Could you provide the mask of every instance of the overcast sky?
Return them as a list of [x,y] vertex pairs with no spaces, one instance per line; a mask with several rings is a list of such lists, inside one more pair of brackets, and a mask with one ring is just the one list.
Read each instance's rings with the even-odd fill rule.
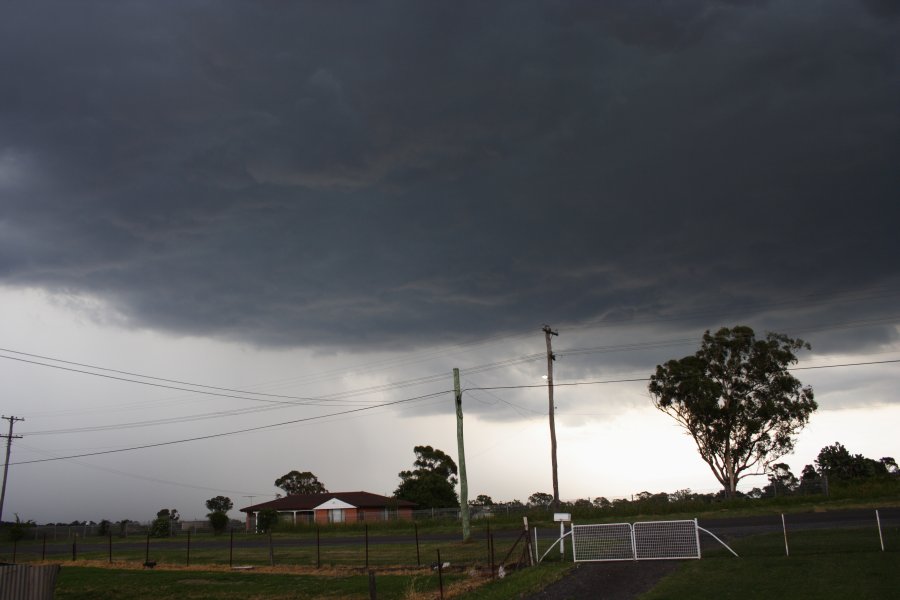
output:
[[[223,492],[241,506],[274,494],[273,480],[291,469],[314,471],[330,490],[392,493],[417,444],[431,444],[457,456],[450,369],[462,368],[470,490],[507,500],[550,489],[546,388],[470,389],[538,385],[545,372],[543,323],[558,329],[556,382],[585,384],[558,389],[561,497],[623,496],[641,491],[716,490],[715,480],[673,421],[653,409],[644,382],[590,383],[648,377],[656,364],[694,352],[705,329],[742,324],[802,337],[813,345],[799,366],[875,363],[796,372],[815,389],[820,406],[788,461],[796,473],[834,440],[870,457],[897,456],[898,366],[900,355],[900,235],[900,5],[890,0],[706,0],[594,2],[135,2],[6,2],[0,17],[0,410],[18,418],[4,519],[149,519],[164,505],[202,519],[205,499]],[[259,431],[97,456],[34,463],[29,461],[178,441],[265,426]]]

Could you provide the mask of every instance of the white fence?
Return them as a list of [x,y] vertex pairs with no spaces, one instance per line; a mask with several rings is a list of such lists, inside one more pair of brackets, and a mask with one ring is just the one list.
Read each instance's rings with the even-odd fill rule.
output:
[[681,520],[679,521],[665,521],[607,524],[573,525],[571,531],[574,562],[597,561],[650,560],[694,559],[701,558],[698,526],[696,520]]

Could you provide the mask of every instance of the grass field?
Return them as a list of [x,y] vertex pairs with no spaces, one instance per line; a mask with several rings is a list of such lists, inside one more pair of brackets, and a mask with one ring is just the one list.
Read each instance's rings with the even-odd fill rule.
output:
[[[348,600],[370,598],[368,574],[329,571],[310,573],[246,572],[237,573],[226,570],[183,569],[169,570],[111,569],[104,566],[64,566],[60,573],[55,597],[64,600],[86,599],[119,600],[136,598],[209,600],[248,599],[287,599],[340,598]],[[443,578],[444,598],[499,600],[518,597],[541,589],[564,574],[572,565],[558,563],[537,569],[527,569],[493,582],[483,577],[474,578],[464,573],[444,573]],[[390,573],[376,573],[375,581],[378,598],[388,600],[424,600],[438,597],[441,584],[437,572],[425,570]]]
[[[317,548],[315,533],[304,535],[290,533],[272,535],[271,557],[268,535],[236,535],[232,546],[230,536],[192,535],[189,547],[187,535],[162,539],[150,538],[148,550],[146,538],[112,539],[94,537],[74,540],[77,560],[109,561],[111,554],[113,562],[128,562],[142,564],[146,558],[161,565],[212,565],[216,566],[243,565],[269,566],[274,558],[275,565],[372,568],[382,566],[425,566],[435,563],[440,552],[442,562],[449,562],[453,565],[490,565],[491,557],[485,531],[481,531],[470,543],[462,543],[458,538],[434,539],[420,538],[418,545],[412,532],[398,532],[394,530],[370,533],[367,550],[365,532],[346,530],[321,536],[321,545]],[[0,560],[12,561],[14,551],[17,562],[37,561],[46,555],[42,541],[18,542],[14,549],[9,543],[0,547]],[[513,548],[516,539],[508,537],[494,537],[494,561],[500,562]],[[55,551],[46,554],[47,560],[72,561],[71,541],[49,546]],[[514,557],[521,555],[520,543]]]
[[888,599],[900,597],[900,549],[896,542],[900,535],[896,530],[889,532],[893,545],[884,552],[880,551],[877,535],[871,530],[844,530],[806,531],[790,534],[790,556],[785,556],[784,539],[781,534],[768,534],[737,540],[731,544],[741,557],[735,558],[723,550],[707,553],[702,560],[686,562],[678,571],[661,582],[640,600],[743,600],[783,598],[802,600]]
[[[70,551],[47,559],[62,564],[57,598],[125,598],[368,598],[369,580],[366,570],[365,528],[351,527],[321,531],[321,554],[317,557],[314,530],[277,533],[272,537],[276,568],[270,567],[268,536],[235,535],[235,547],[231,555],[230,536],[194,535],[191,539],[191,568],[186,568],[187,536],[150,540],[150,558],[159,564],[155,570],[141,570],[146,551],[146,537],[113,538],[114,564],[109,565],[108,538],[78,538],[78,561],[72,562]],[[703,599],[756,598],[891,598],[900,586],[900,527],[893,525],[884,530],[887,552],[881,552],[876,529],[790,530],[790,556],[786,558],[782,534],[768,534],[735,539],[729,542],[741,556],[738,560],[720,548],[704,552],[704,560],[684,562],[676,573],[664,580],[642,600],[693,598]],[[422,567],[418,567],[414,531],[395,526],[369,529],[369,569],[376,571],[377,597],[413,600],[438,597],[438,574],[429,568],[441,552],[441,561],[452,565],[444,575],[445,597],[502,600],[535,592],[563,575],[573,565],[557,562],[510,573],[505,579],[491,581],[489,573],[490,556],[486,539],[487,525],[474,530],[474,541],[463,545],[456,536],[457,525],[420,528],[419,557]],[[17,562],[35,562],[40,560],[42,541],[34,539],[16,544]],[[514,538],[495,536],[494,558],[499,562],[511,548]],[[517,531],[520,525],[514,521],[492,523],[491,532]],[[11,559],[12,547],[7,543],[0,545],[0,561]],[[251,571],[233,572],[228,564],[255,566]],[[71,542],[60,540],[56,549],[68,549]],[[518,547],[511,560],[517,559],[522,547]],[[451,535],[444,539],[433,539],[442,533]]]
[[[737,559],[722,549],[705,552],[703,560],[684,562],[677,572],[662,581],[640,600],[683,599],[713,600],[786,598],[818,600],[894,598],[900,586],[900,531],[895,527],[886,532],[887,552],[880,551],[877,535],[870,529],[813,530],[791,533],[790,556],[785,556],[784,539],[780,534],[768,534],[733,540],[730,545],[741,555]],[[368,598],[368,577],[362,570],[344,567],[318,570],[310,568],[259,569],[235,574],[226,567],[168,568],[164,570],[110,569],[100,563],[96,566],[63,565],[57,590],[57,598],[95,598],[106,600],[141,597],[207,599],[250,598]],[[500,580],[491,581],[483,571],[477,576],[458,570],[444,574],[445,598],[500,600],[518,598],[542,588],[565,574],[572,564],[556,562],[515,572]],[[408,600],[436,598],[439,590],[438,574],[428,568],[376,571],[378,598]]]
[[[318,574],[237,572],[196,569],[160,570],[111,569],[100,567],[64,566],[60,573],[55,598],[62,599],[119,600],[128,598],[181,599],[200,599],[297,598],[369,598],[369,575],[337,572],[326,572]],[[377,574],[375,581],[378,597],[388,599],[431,597],[437,596],[440,585],[438,575],[426,570],[418,573]],[[445,574],[442,581],[446,591],[454,590],[466,582],[465,574]]]

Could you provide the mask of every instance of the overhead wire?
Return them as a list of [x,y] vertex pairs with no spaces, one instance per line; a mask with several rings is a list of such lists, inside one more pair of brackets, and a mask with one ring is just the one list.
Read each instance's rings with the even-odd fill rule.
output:
[[[154,382],[143,381],[44,363],[0,354],[1,358],[139,384],[193,393],[275,404],[275,407],[234,409],[200,414],[124,423],[31,432],[32,435],[102,431],[159,425],[241,415],[272,410],[279,407],[302,406],[338,406],[371,405],[371,402],[351,402],[348,398],[359,395],[385,391],[440,381],[446,378],[446,374],[434,374],[399,382],[382,384],[320,396],[315,398],[309,397],[267,394],[258,394],[268,397],[262,399],[222,393],[226,391],[257,395],[257,392],[214,386],[152,376],[39,355],[1,347],[1,351],[67,364],[149,379]],[[624,344],[560,350],[556,354],[560,357],[599,353],[642,350],[694,343],[689,337],[632,344]],[[533,353],[462,370],[468,375],[545,358],[545,353]],[[835,323],[815,328],[806,328],[806,331],[864,326],[881,323],[887,319],[877,319]],[[155,381],[175,383],[220,391],[207,391],[155,383]],[[275,400],[269,398],[293,399],[293,401]],[[499,387],[495,389],[510,389]]]
[[[72,463],[87,468],[153,483],[161,484],[204,491],[245,495],[251,494],[251,492],[240,490],[235,490],[218,487],[203,486],[142,475],[132,472],[96,465],[72,458],[67,460]],[[18,442],[17,447],[53,458],[60,458],[51,453],[42,450],[20,442]],[[259,492],[253,492],[252,495],[261,497],[268,494]]]
[[328,414],[308,417],[236,430],[163,442],[140,445],[110,450],[86,453],[60,457],[14,462],[8,464],[13,465],[30,464],[118,453],[137,450],[167,446],[196,441],[219,438],[239,434],[246,433],[317,420],[325,419],[331,417],[350,414],[383,407],[418,401],[448,393],[450,389],[420,396],[383,403],[378,405],[362,407]]

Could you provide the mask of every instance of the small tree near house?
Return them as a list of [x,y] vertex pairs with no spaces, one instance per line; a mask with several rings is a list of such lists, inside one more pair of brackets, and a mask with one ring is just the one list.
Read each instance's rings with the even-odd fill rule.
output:
[[257,515],[257,530],[261,533],[265,533],[273,529],[277,524],[279,519],[279,515],[277,511],[273,509],[263,509]]
[[212,512],[207,514],[211,527],[216,535],[220,534],[226,530],[229,520],[227,513],[233,508],[233,503],[230,498],[220,495],[206,501],[206,508]]
[[288,495],[299,495],[308,494],[327,493],[328,491],[324,485],[318,479],[314,474],[308,471],[302,472],[293,470],[275,480],[274,485],[282,490]]
[[158,511],[156,519],[151,523],[150,530],[150,534],[155,537],[168,537],[173,535],[176,526],[180,518],[177,509],[171,509],[165,508]]
[[398,475],[402,481],[394,493],[394,497],[414,502],[421,508],[439,508],[459,506],[459,501],[454,488],[457,482],[457,465],[450,456],[438,449],[428,446],[414,446],[415,459],[414,464],[415,469],[401,471]]

